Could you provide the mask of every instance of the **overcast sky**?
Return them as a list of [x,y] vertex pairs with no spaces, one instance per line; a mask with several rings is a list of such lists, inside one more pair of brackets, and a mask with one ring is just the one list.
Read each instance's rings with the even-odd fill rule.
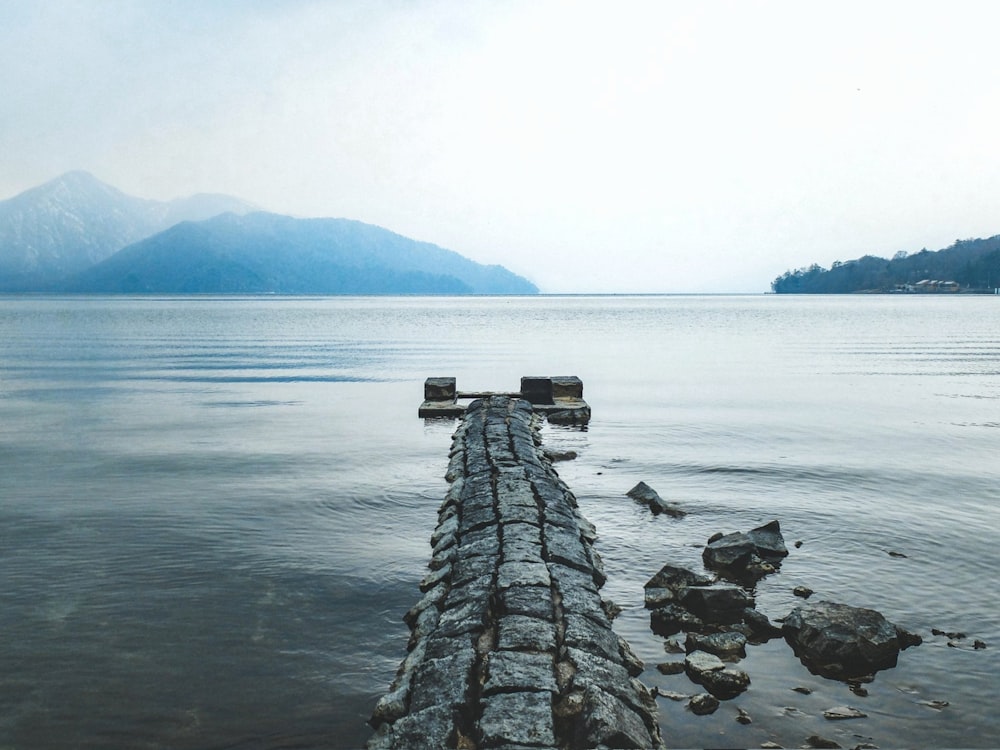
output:
[[203,191],[233,194],[273,211],[301,216],[335,216],[363,220],[526,275],[547,292],[762,292],[785,269],[901,250],[940,249],[957,239],[1000,234],[1000,2],[757,2],[602,2],[502,1],[116,0],[0,0],[0,199],[81,168],[133,195],[164,200]]

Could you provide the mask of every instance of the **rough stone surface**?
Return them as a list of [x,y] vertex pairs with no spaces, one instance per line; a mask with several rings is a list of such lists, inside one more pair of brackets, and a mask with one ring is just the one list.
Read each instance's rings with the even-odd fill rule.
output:
[[388,692],[378,701],[370,722],[377,730],[366,745],[369,750],[402,750],[451,747],[493,749],[567,750],[578,747],[662,748],[653,696],[635,678],[644,668],[628,646],[613,630],[599,590],[606,579],[592,545],[597,530],[580,516],[575,498],[553,470],[543,451],[531,403],[510,397],[492,397],[471,403],[454,435],[446,476],[451,485],[439,511],[428,572],[420,584],[425,596],[403,616],[411,631],[409,650]]
[[700,650],[722,657],[732,657],[744,655],[747,642],[747,637],[741,633],[730,631],[723,632],[707,634],[688,633],[685,642],[685,647],[688,652]]
[[728,622],[741,621],[743,610],[754,606],[755,601],[742,587],[729,584],[714,584],[710,586],[694,586],[687,589],[682,599],[684,606],[706,621],[713,622]]
[[786,639],[806,666],[811,670],[824,676],[842,679],[869,674],[878,670],[895,666],[901,646],[896,627],[877,611],[826,601],[795,607],[785,620],[782,629]]
[[721,700],[726,700],[734,698],[745,691],[750,686],[750,679],[747,673],[738,669],[728,667],[721,670],[715,670],[702,673],[697,681],[702,685],[715,697]]

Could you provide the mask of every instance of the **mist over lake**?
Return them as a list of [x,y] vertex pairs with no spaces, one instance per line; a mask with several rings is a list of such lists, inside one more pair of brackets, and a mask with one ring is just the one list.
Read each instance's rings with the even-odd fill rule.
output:
[[[851,746],[990,747],[1000,732],[994,705],[1000,667],[995,571],[1000,567],[1000,305],[995,297],[815,296],[650,296],[646,297],[0,297],[0,748],[356,748],[371,734],[366,720],[407,650],[403,613],[420,597],[454,424],[417,419],[424,377],[455,376],[460,389],[515,390],[522,375],[578,375],[594,415],[588,428],[543,427],[545,446],[579,454],[556,467],[597,529],[608,579],[603,595],[625,608],[614,626],[647,665],[641,680],[664,691],[701,692],[685,675],[662,675],[655,664],[669,660],[643,606],[643,584],[667,561],[701,570],[701,548],[712,533],[745,530],[777,518],[787,541],[803,543],[756,590],[758,608],[775,620],[800,602],[791,590],[808,585],[820,598],[873,608],[925,639],[866,686],[867,697],[809,672],[781,640],[748,649],[749,690],[708,717],[693,716],[681,703],[658,699],[663,736],[669,747],[799,745],[815,733]],[[654,515],[624,494],[641,479],[688,512],[683,520]],[[855,705],[869,717],[842,723],[822,719],[825,708]],[[932,627],[967,634],[964,640],[933,636]],[[735,722],[738,707],[753,716],[749,726]]]

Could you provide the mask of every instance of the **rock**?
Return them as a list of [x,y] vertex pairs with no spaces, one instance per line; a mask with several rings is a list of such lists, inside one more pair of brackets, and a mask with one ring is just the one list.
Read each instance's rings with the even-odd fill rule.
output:
[[570,450],[543,449],[542,453],[552,463],[572,460],[576,459],[578,455],[576,451]]
[[805,665],[816,673],[837,679],[847,679],[895,666],[901,646],[896,627],[876,611],[827,601],[796,607],[785,620],[782,628],[785,638]]
[[743,612],[743,621],[747,626],[750,632],[749,634],[751,639],[756,642],[765,642],[773,638],[782,636],[782,629],[772,623],[764,614],[753,608],[746,608]]
[[719,707],[719,700],[710,694],[700,694],[691,698],[689,702],[688,707],[695,715],[706,715],[714,713]]
[[592,684],[585,691],[585,707],[576,728],[576,740],[572,746],[577,747],[651,748],[660,744],[650,734],[642,718],[631,708],[616,697],[607,693]]
[[640,503],[647,505],[654,514],[664,513],[673,517],[682,517],[687,514],[679,508],[664,501],[655,490],[650,487],[644,482],[641,481],[626,493],[627,496]]
[[793,589],[793,595],[800,597],[804,599],[808,599],[814,592],[812,589],[804,586],[798,586]]
[[646,588],[644,591],[644,604],[647,609],[655,609],[663,606],[675,600],[676,596],[673,590],[666,588]]
[[792,688],[793,691],[804,695],[809,695],[813,692],[810,688],[802,686],[799,686]]
[[900,644],[900,648],[904,650],[912,646],[922,645],[923,640],[919,634],[912,633],[896,625],[895,628]]
[[782,750],[782,746],[776,742],[766,741],[761,743],[760,747],[763,750]]
[[699,681],[712,695],[721,700],[732,699],[745,691],[750,684],[749,675],[744,671],[728,667],[721,670],[708,671],[701,674]]
[[976,650],[987,649],[987,644],[983,641],[979,639],[975,639],[972,647]]
[[697,681],[700,676],[707,672],[722,670],[725,668],[725,664],[718,656],[701,651],[694,651],[686,656],[684,664],[686,670],[693,680]]
[[785,557],[789,554],[780,530],[780,524],[776,519],[764,525],[756,528],[746,534],[753,543],[757,555],[765,559]]
[[738,708],[738,714],[735,721],[744,725],[748,725],[752,723],[752,719],[750,715],[742,708]]
[[692,697],[690,695],[673,691],[666,691],[660,690],[654,687],[655,694],[653,695],[665,697],[676,702],[687,700]]
[[703,560],[706,566],[724,574],[756,580],[776,571],[780,560],[789,554],[780,531],[780,524],[776,520],[745,533],[739,532],[723,535],[717,534],[710,537],[703,553]]
[[666,653],[672,653],[676,654],[687,653],[687,649],[671,637],[664,640],[663,648]]
[[720,536],[708,543],[703,551],[703,560],[706,566],[712,569],[743,569],[751,562],[751,558],[755,553],[755,546],[753,542],[747,535],[740,532]]
[[703,621],[685,608],[675,604],[668,604],[662,607],[652,610],[650,614],[651,628],[654,633],[664,636],[671,636],[681,631],[702,630],[705,625]]
[[721,623],[742,621],[743,609],[754,607],[755,601],[742,587],[729,584],[714,584],[710,586],[693,586],[687,589],[681,598],[682,605],[705,621]]
[[685,671],[686,666],[684,662],[666,662],[657,664],[657,669],[661,674],[668,675],[672,675],[681,673]]
[[921,704],[927,706],[936,710],[940,710],[950,705],[949,701],[943,700],[929,700],[927,701],[921,701]]
[[841,748],[843,747],[834,741],[824,738],[818,735],[811,735],[806,739],[807,747],[809,748],[824,749],[832,749]]
[[738,657],[744,655],[747,637],[741,633],[730,631],[725,631],[705,635],[694,633],[688,633],[686,639],[685,646],[688,652],[699,650],[723,657]]
[[867,715],[858,709],[848,706],[839,706],[825,710],[823,713],[824,718],[828,720],[842,720],[862,718],[867,718]]
[[647,608],[654,609],[674,600],[690,586],[711,584],[713,579],[694,572],[682,567],[666,564],[652,577],[644,585],[645,603]]

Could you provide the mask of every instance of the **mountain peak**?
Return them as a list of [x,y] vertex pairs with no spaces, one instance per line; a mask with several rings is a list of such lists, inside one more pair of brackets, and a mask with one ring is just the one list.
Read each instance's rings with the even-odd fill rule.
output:
[[182,220],[200,220],[220,212],[253,210],[250,205],[237,199],[220,196],[195,197],[166,202],[142,199],[128,195],[83,170],[74,170],[0,202],[0,290],[35,290],[52,288],[61,277],[78,272],[108,257],[123,247],[160,231]]

